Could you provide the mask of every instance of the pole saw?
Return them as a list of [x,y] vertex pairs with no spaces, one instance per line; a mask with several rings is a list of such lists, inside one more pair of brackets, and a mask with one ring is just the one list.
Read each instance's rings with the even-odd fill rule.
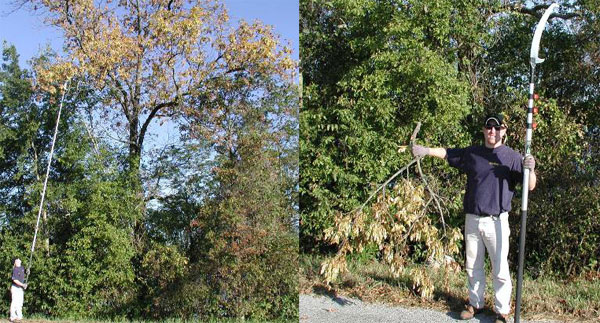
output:
[[60,119],[66,92],[69,80],[64,82],[62,89],[62,94],[59,106],[53,137],[49,154],[45,177],[42,190],[38,212],[34,235],[31,247],[28,265],[25,277],[24,282],[27,283],[30,273],[32,263],[33,259],[33,255],[35,248],[41,215],[43,211],[44,202],[51,163],[53,158],[54,149],[57,136]]
[[[533,125],[534,96],[535,68],[536,64],[541,63],[545,60],[538,57],[540,40],[550,14],[558,7],[558,3],[554,3],[547,8],[535,29],[530,52],[530,74],[529,95],[527,117],[526,139],[525,144],[525,157],[530,155],[531,144]],[[527,210],[529,179],[529,169],[525,168],[523,172],[522,201],[522,212],[520,232],[519,243],[519,251],[518,274],[516,294],[515,323],[520,323],[520,317],[524,257],[526,230]]]

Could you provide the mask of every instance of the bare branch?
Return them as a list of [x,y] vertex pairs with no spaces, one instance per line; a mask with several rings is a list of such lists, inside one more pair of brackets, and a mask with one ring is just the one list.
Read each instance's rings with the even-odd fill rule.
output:
[[235,72],[243,71],[244,69],[244,67],[236,67],[238,68],[233,68],[226,71],[225,74],[229,74]]
[[[385,187],[396,177],[405,170],[406,170],[420,159],[421,158],[415,158],[404,167],[398,171],[387,180],[375,190],[363,204],[358,208],[352,211],[353,212],[357,211],[358,209],[359,213],[366,205],[381,189]],[[411,137],[411,143],[414,142],[418,132],[420,131],[421,123],[422,122],[418,122],[417,126],[415,128]]]
[[100,155],[100,154],[96,140],[93,134],[92,133],[90,128],[85,120],[82,120],[82,121],[91,140],[93,145],[94,151],[97,154],[95,155]]
[[104,138],[108,138],[121,143],[129,145],[134,144],[136,144],[135,143],[129,140],[125,140],[118,138],[114,137],[107,133],[106,133],[101,137]]
[[444,233],[446,232],[446,224],[444,218],[444,211],[442,207],[437,194],[433,192],[433,191],[430,187],[422,171],[420,164],[420,158],[418,158],[417,161],[417,167],[419,175],[425,186],[431,197],[435,203],[437,209],[440,214],[440,218],[441,220]]
[[175,106],[179,103],[177,99],[172,101],[159,104],[153,107],[149,115],[144,122],[140,131],[140,132],[137,144],[141,147],[142,144],[148,127],[150,123],[160,110],[166,107],[171,107]]
[[12,3],[10,3],[14,5],[14,8],[5,13],[2,13],[1,15],[2,17],[6,17],[22,9],[26,4],[30,2],[30,0],[20,0],[18,1],[12,1]]

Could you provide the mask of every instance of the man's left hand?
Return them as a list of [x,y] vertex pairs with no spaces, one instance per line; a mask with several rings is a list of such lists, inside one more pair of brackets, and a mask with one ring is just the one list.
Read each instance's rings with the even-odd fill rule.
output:
[[533,172],[535,168],[535,160],[533,156],[531,155],[527,155],[529,156],[526,156],[523,162],[523,167],[528,169]]

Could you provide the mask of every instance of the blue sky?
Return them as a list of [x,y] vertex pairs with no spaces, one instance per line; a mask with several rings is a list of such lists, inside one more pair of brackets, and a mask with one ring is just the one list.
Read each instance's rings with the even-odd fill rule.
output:
[[[7,14],[15,8],[9,4],[13,1],[0,1],[0,42],[5,41],[15,46],[20,56],[20,62],[22,66],[33,56],[48,45],[58,51],[62,45],[62,39],[59,32],[52,28],[44,26],[43,18],[23,9]],[[294,59],[298,59],[299,30],[298,26],[299,16],[299,0],[223,0],[229,12],[231,21],[235,22],[241,19],[251,21],[258,19],[265,23],[273,26],[275,31],[280,35],[283,40],[288,40],[292,43]]]

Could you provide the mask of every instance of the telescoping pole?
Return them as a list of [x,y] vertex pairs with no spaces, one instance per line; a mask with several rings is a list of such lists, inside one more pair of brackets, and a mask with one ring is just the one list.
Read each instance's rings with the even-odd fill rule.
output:
[[[530,74],[529,95],[527,117],[526,139],[525,144],[525,158],[531,154],[531,147],[533,124],[534,97],[535,69],[536,64],[541,63],[545,60],[538,58],[540,38],[550,14],[559,6],[555,3],[547,8],[537,25],[535,30],[530,53]],[[521,210],[522,212],[520,232],[519,243],[519,256],[518,273],[516,295],[515,322],[520,323],[521,300],[523,273],[527,214],[527,207],[529,187],[529,169],[523,169],[522,204]]]
[[37,219],[32,243],[30,253],[28,265],[24,282],[27,283],[30,273],[32,263],[33,259],[33,255],[35,248],[41,215],[43,211],[44,200],[46,192],[49,175],[50,168],[51,164],[60,121],[61,113],[63,106],[65,95],[69,81],[67,80],[63,85],[63,90],[59,106],[54,132],[48,159],[47,168],[40,200],[40,205],[38,211]]

